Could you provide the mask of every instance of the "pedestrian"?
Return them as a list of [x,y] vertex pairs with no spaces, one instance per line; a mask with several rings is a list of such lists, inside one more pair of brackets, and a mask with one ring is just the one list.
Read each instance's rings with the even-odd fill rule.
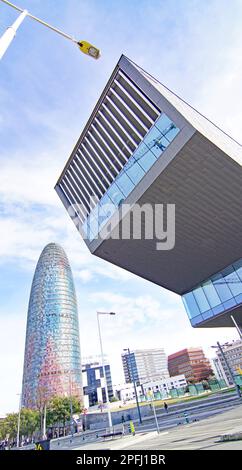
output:
[[85,422],[82,423],[82,428],[83,432],[85,432],[86,426],[85,427]]
[[125,422],[124,414],[123,416],[122,414],[121,420],[122,424]]
[[166,402],[164,402],[164,408],[167,413],[168,413],[168,406]]

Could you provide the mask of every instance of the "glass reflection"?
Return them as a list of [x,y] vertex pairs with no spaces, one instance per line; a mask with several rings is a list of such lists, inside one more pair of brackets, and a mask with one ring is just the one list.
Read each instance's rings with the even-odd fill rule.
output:
[[215,316],[234,308],[235,306],[242,305],[242,259],[240,259],[219,273],[218,273],[191,291],[182,296],[185,307],[192,324],[197,324],[213,316]]
[[[163,112],[146,135],[143,140],[128,161],[124,166],[115,180],[106,191],[105,195],[101,198],[96,207],[97,213],[105,204],[103,201],[105,197],[108,197],[117,209],[118,208],[148,171],[169,145],[179,131],[175,124]],[[94,220],[98,222],[98,227],[96,227],[96,222],[90,222],[93,210],[82,226],[87,239],[91,241],[97,236],[101,229],[115,211],[115,209],[107,217],[106,222],[95,213],[94,216],[95,216]]]

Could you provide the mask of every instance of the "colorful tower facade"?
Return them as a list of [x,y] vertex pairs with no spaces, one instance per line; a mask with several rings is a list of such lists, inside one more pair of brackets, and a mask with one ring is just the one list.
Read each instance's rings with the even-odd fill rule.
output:
[[70,264],[62,247],[55,243],[50,243],[43,249],[37,264],[31,289],[28,311],[24,365],[22,392],[22,406],[29,408],[38,408],[55,396],[75,396],[82,399],[81,362],[77,303],[75,289]]

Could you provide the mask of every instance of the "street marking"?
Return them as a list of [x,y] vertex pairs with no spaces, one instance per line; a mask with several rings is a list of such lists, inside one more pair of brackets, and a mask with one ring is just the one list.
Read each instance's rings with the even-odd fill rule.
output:
[[169,432],[165,432],[161,433],[153,432],[154,433],[150,433],[131,440],[130,441],[129,443],[124,443],[123,441],[121,447],[120,445],[112,447],[113,450],[124,449],[126,449],[126,447],[134,446],[137,442],[137,444],[143,441],[149,440],[149,439],[160,436],[169,434]]

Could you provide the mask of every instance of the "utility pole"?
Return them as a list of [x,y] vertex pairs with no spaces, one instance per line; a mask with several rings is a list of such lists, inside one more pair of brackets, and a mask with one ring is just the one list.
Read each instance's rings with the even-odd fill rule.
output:
[[71,376],[69,373],[69,386],[70,402],[70,425],[71,435],[73,439],[73,411],[72,394],[72,387]]
[[153,390],[147,395],[151,397],[151,399],[153,412],[156,424],[157,431],[158,435],[160,432],[157,416],[155,408],[154,399],[154,394]]
[[138,412],[139,420],[140,424],[142,424],[142,420],[140,408],[139,404],[137,391],[135,378],[134,377],[132,364],[131,357],[131,353],[129,348],[123,350],[128,352],[128,354],[129,364],[131,376],[132,382],[133,382],[135,395],[137,408]]
[[17,444],[16,442],[17,448],[19,447],[20,435],[20,424],[21,412],[22,398],[22,394],[19,394],[20,398],[19,399],[19,409],[18,416],[17,433]]
[[101,355],[102,368],[104,379],[105,390],[107,407],[109,426],[111,432],[112,426],[112,418],[110,406],[109,396],[108,392],[107,377],[105,368],[105,364],[104,357],[102,340],[100,324],[99,317],[101,315],[112,315],[112,316],[116,314],[115,312],[97,312],[97,316],[98,330],[100,347]]
[[231,318],[237,330],[240,337],[241,340],[242,338],[242,333],[241,329],[234,318],[233,315],[230,315]]
[[7,28],[7,29],[0,39],[0,59],[1,59],[11,43],[14,38],[16,34],[17,30],[25,18],[28,14],[27,10],[24,10],[10,27]]
[[44,406],[43,422],[43,439],[46,439],[47,435],[46,437],[46,418],[47,408],[46,403],[45,401]]

